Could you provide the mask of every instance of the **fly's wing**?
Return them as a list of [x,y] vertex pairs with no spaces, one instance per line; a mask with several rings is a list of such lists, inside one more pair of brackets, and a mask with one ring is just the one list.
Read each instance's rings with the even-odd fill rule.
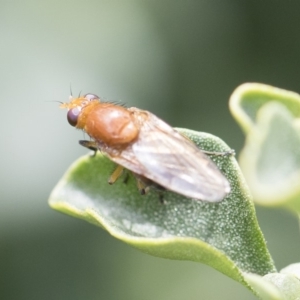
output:
[[128,169],[149,179],[169,190],[183,195],[187,197],[213,202],[221,201],[230,191],[230,186],[228,181],[221,173],[214,163],[191,142],[181,135],[171,127],[151,113],[132,108],[137,114],[140,112],[147,114],[147,118],[144,117],[141,125],[138,139],[129,147],[123,151],[121,155],[111,159]]

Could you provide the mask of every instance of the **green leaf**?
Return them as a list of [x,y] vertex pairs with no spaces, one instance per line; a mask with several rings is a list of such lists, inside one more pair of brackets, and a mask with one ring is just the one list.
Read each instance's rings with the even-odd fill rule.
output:
[[[285,274],[289,274],[295,276],[299,281],[300,279],[300,263],[296,263],[289,265],[281,270],[280,273]],[[300,293],[299,294],[300,296]]]
[[230,104],[233,114],[246,134],[246,142],[240,156],[240,165],[256,202],[263,205],[283,205],[300,213],[300,204],[299,200],[300,196],[300,135],[299,125],[300,103],[300,96],[294,93],[263,85],[257,84],[245,84],[238,88],[232,95]]
[[281,270],[280,273],[276,273],[268,274],[264,276],[260,276],[255,274],[243,274],[248,282],[255,290],[261,299],[266,300],[291,300],[300,299],[300,263],[296,263],[298,264],[293,264]]
[[252,129],[256,122],[257,113],[262,106],[271,101],[275,101],[285,106],[290,112],[294,118],[300,118],[300,95],[294,92],[293,92],[263,84],[257,83],[246,83],[239,86],[233,93],[230,98],[229,106],[232,114],[238,123],[246,134]]
[[[276,271],[256,219],[254,207],[244,180],[234,157],[211,156],[220,169],[230,181],[232,191],[224,200],[218,203],[210,203],[189,199],[171,192],[165,192],[163,205],[159,200],[158,193],[152,190],[149,194],[142,196],[138,193],[134,179],[131,175],[126,185],[119,179],[113,186],[107,185],[107,180],[114,168],[114,164],[100,153],[96,157],[84,156],[73,164],[52,192],[49,201],[51,207],[65,213],[85,220],[102,227],[115,237],[151,255],[172,259],[196,261],[207,264],[234,279],[249,287],[241,272],[250,272],[262,275]],[[211,135],[187,130],[177,129],[182,133],[188,136],[201,149],[208,151],[226,151],[230,150],[224,142]]]
[[[277,287],[267,280],[262,276],[256,274],[248,273],[244,273],[244,276],[247,281],[252,287],[256,292],[257,296],[261,299],[266,300],[282,300],[284,299],[282,294]],[[277,274],[279,273],[274,273]]]

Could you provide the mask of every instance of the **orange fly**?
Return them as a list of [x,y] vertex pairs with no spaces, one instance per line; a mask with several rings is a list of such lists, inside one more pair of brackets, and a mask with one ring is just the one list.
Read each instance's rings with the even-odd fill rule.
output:
[[228,181],[213,162],[189,140],[163,121],[150,112],[134,108],[127,108],[110,103],[102,102],[100,98],[93,94],[87,94],[82,97],[76,98],[70,97],[70,103],[63,103],[60,107],[68,109],[67,118],[70,125],[83,130],[91,137],[92,141],[80,141],[80,144],[95,151],[99,150],[107,155],[109,159],[118,164],[118,166],[109,179],[110,184],[114,183],[122,173],[124,168],[130,170],[136,178],[139,191],[143,194],[147,191],[149,186],[172,191],[187,197],[210,202],[220,202],[230,191],[230,186]]

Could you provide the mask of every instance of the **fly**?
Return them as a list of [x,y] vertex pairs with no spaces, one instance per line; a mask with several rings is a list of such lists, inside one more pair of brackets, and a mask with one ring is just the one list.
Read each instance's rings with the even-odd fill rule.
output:
[[70,125],[83,130],[91,137],[92,141],[79,141],[80,144],[95,151],[100,150],[111,160],[119,165],[108,180],[111,185],[121,176],[124,168],[130,170],[136,178],[138,188],[141,194],[145,194],[152,185],[157,189],[166,189],[190,198],[211,202],[218,202],[224,199],[230,191],[230,185],[228,181],[208,156],[202,151],[198,149],[194,143],[182,135],[173,128],[150,112],[133,107],[127,108],[112,103],[102,102],[100,98],[93,94],[87,94],[82,97],[74,98],[70,97],[70,102],[61,104],[62,108],[68,108],[67,118]]

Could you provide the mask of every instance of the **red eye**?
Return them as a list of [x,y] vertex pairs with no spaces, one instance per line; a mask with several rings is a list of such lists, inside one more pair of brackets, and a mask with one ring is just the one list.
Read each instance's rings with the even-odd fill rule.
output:
[[95,100],[99,100],[100,99],[99,96],[98,96],[94,94],[89,93],[85,95],[84,94],[84,98],[90,101]]
[[81,111],[78,107],[73,107],[75,108],[70,109],[67,114],[67,119],[70,125],[75,127],[77,125],[78,117]]

